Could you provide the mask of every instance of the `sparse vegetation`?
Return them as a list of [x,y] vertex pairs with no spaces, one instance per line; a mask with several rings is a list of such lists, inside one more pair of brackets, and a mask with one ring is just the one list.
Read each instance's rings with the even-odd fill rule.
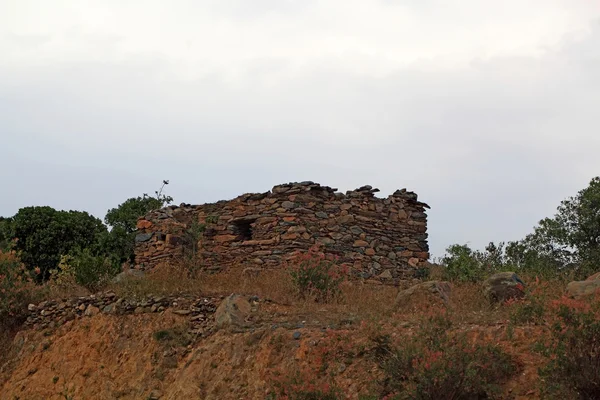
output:
[[337,265],[334,259],[328,259],[324,252],[322,252],[318,246],[313,246],[308,252],[298,255],[288,267],[290,276],[299,296],[304,299],[313,298],[318,302],[327,302],[336,298],[340,293],[340,284],[346,279],[348,272],[347,267]]
[[375,346],[373,351],[381,367],[385,373],[380,394],[381,398],[398,399],[455,399],[478,398],[502,398],[502,384],[518,371],[518,367],[514,360],[497,345],[489,344],[471,344],[463,334],[449,331],[453,323],[445,314],[427,316],[423,323],[421,329],[408,339],[403,339],[400,344],[393,345],[389,336],[378,336],[374,338]]
[[157,341],[161,343],[166,346],[177,347],[184,347],[191,343],[191,336],[188,334],[186,326],[177,326],[177,327],[155,331],[153,334],[153,338]]
[[562,298],[554,302],[555,313],[550,332],[549,338],[542,338],[537,344],[538,350],[549,359],[548,364],[539,370],[542,381],[542,394],[547,398],[555,398],[591,400],[600,398],[600,366],[598,356],[600,352],[600,302],[596,299],[592,301],[578,301],[566,298]]

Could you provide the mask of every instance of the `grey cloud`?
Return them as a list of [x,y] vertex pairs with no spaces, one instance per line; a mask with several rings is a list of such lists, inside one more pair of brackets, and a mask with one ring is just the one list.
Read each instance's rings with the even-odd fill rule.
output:
[[117,63],[70,63],[57,66],[16,70],[0,66],[0,108],[0,126],[3,146],[10,154],[0,159],[0,170],[11,195],[0,197],[0,215],[9,215],[28,204],[49,204],[55,207],[86,209],[101,217],[106,210],[129,197],[154,190],[163,178],[172,180],[168,191],[179,202],[195,203],[233,197],[245,191],[267,191],[276,183],[311,179],[346,191],[367,183],[379,187],[384,196],[403,186],[416,191],[430,206],[430,241],[434,254],[440,255],[448,244],[469,242],[478,248],[490,241],[522,238],[540,218],[550,215],[560,200],[582,188],[599,169],[596,107],[600,98],[600,30],[595,23],[593,31],[581,41],[569,41],[539,57],[511,57],[474,60],[469,68],[445,69],[410,66],[379,77],[351,71],[335,60],[319,60],[298,73],[285,60],[260,58],[250,62],[239,79],[232,81],[215,71],[193,81],[183,81],[171,71],[171,62],[157,54],[140,55]]

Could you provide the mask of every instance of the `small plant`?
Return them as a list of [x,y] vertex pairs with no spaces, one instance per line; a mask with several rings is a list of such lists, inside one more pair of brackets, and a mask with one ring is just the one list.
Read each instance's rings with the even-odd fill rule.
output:
[[548,364],[539,370],[542,381],[542,392],[547,398],[596,399],[600,398],[600,365],[599,361],[600,347],[600,303],[596,300],[590,303],[567,298],[563,298],[553,303],[556,308],[556,320],[552,326],[550,337],[547,341],[542,339],[537,344],[537,349],[543,354],[549,358]]
[[348,269],[345,265],[339,266],[333,260],[326,257],[325,253],[321,251],[319,246],[315,245],[309,249],[309,251],[298,256],[294,259],[288,269],[290,276],[299,296],[304,299],[312,297],[318,302],[327,302],[336,298],[340,293],[340,285],[344,280],[348,273]]
[[218,222],[219,218],[217,215],[208,215],[205,220],[206,224],[213,224]]
[[203,233],[206,229],[206,225],[194,220],[191,224],[188,229],[185,230],[183,237],[184,246],[183,247],[185,264],[186,264],[188,271],[192,276],[196,275],[200,266],[199,253],[200,248],[199,244]]
[[187,331],[186,327],[180,326],[182,327],[175,327],[170,329],[154,331],[153,338],[157,341],[162,343],[168,345],[175,347],[185,347],[191,343],[191,338]]
[[74,387],[68,388],[66,384],[63,384],[63,390],[58,394],[65,400],[73,400],[75,399],[74,392]]

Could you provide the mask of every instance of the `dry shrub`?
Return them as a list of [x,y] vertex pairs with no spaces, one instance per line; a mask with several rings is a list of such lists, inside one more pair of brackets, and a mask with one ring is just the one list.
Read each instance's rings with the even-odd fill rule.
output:
[[470,343],[465,334],[458,332],[449,332],[453,324],[446,311],[430,312],[423,318],[417,331],[411,336],[404,336],[397,343],[393,343],[390,336],[380,335],[373,338],[374,347],[372,351],[385,375],[381,383],[380,398],[393,399],[456,399],[479,398],[502,398],[502,385],[519,370],[517,363],[497,345]]
[[599,361],[600,347],[600,298],[581,300],[576,300],[565,297],[551,302],[548,318],[551,328],[549,336],[538,340],[537,349],[549,359],[548,364],[539,370],[542,384],[542,392],[547,398],[596,399],[600,398],[600,365]]
[[326,253],[319,244],[312,246],[308,251],[294,255],[285,267],[289,274],[295,290],[300,298],[305,299],[310,298],[317,302],[324,303],[330,302],[336,300],[340,293],[340,284],[348,277],[348,265],[337,265],[339,257]]
[[[349,398],[357,393],[348,392],[348,388],[337,384],[339,380],[338,376],[342,375],[347,368],[353,364],[360,365],[364,369],[366,361],[372,365],[371,361],[365,359],[366,351],[368,347],[368,339],[364,334],[366,324],[362,323],[358,331],[342,330],[328,330],[314,340],[313,345],[307,347],[304,357],[296,359],[294,364],[283,367],[274,364],[272,369],[268,370],[265,379],[271,391],[270,399],[323,400]],[[349,335],[353,335],[353,340],[348,340]],[[340,370],[341,365],[346,367]]]

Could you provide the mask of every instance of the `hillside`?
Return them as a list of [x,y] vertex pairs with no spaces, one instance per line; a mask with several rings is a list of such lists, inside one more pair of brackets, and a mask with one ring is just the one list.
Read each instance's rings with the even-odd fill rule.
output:
[[[112,286],[109,291],[93,296],[66,297],[30,307],[30,318],[26,327],[15,335],[1,370],[0,391],[2,398],[19,399],[259,399],[272,398],[333,399],[337,398],[366,399],[384,398],[383,392],[393,390],[381,351],[386,347],[381,340],[387,337],[390,343],[402,343],[424,334],[427,320],[444,313],[451,325],[446,326],[448,335],[464,335],[469,347],[474,344],[498,346],[514,361],[511,372],[499,380],[497,397],[505,399],[532,399],[540,397],[538,369],[548,361],[531,346],[550,331],[551,298],[560,298],[564,287],[534,284],[544,295],[547,319],[514,318],[532,303],[528,299],[493,307],[485,298],[480,284],[453,284],[451,299],[447,305],[430,296],[416,296],[399,307],[393,303],[398,288],[344,282],[340,299],[327,305],[296,298],[284,271],[265,271],[257,277],[244,275],[241,270],[194,279],[179,279],[174,270],[166,270],[138,279],[130,279]],[[217,329],[216,307],[233,292],[251,297],[252,308],[245,311],[243,319]],[[72,318],[65,318],[69,309],[76,310]]]

